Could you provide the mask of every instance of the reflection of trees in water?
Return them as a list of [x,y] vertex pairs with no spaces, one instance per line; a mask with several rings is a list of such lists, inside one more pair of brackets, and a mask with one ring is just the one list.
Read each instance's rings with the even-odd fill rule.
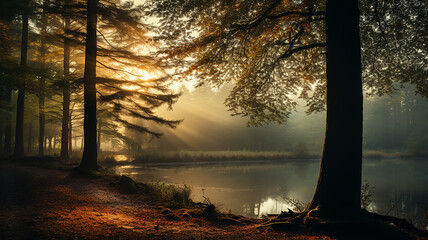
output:
[[[403,219],[405,219],[418,228],[428,230],[428,207],[422,203],[409,193],[395,193],[389,200],[385,199],[370,203],[367,208],[370,211]],[[280,197],[272,198],[270,197],[266,199],[263,199],[259,202],[243,203],[242,214],[249,217],[256,217],[260,218],[269,214],[279,214],[282,212],[291,210],[295,212],[302,212],[308,205],[296,198],[288,197]]]
[[[260,217],[264,215],[288,210],[299,211],[293,202],[287,202],[282,196],[292,197],[303,202],[309,201],[316,176],[318,162],[309,164],[297,162],[276,164],[272,163],[235,163],[226,164],[196,165],[138,166],[122,166],[117,169],[121,174],[128,174],[138,181],[162,181],[181,184],[185,183],[192,186],[192,200],[197,201],[203,201],[202,194],[207,197],[222,211],[253,217]],[[383,214],[407,219],[420,228],[424,228],[424,210],[428,209],[427,203],[428,196],[422,187],[426,178],[423,171],[426,167],[425,162],[401,160],[383,160],[375,163],[369,161],[370,165],[365,167],[365,177],[370,183],[370,188],[374,187],[371,202],[368,206],[368,210]],[[387,176],[395,176],[393,180]],[[395,193],[389,190],[396,189]]]
[[294,211],[298,211],[298,210],[294,204],[288,201],[283,198],[278,196],[279,197],[274,198],[270,197],[266,199],[261,199],[261,202],[244,203],[243,206],[242,214],[249,217],[261,217],[266,216],[269,214],[278,214],[282,212],[283,211],[287,211],[290,209]]
[[377,212],[384,215],[388,215],[396,217],[405,219],[414,225],[418,228],[427,228],[428,224],[424,218],[425,218],[424,214],[427,212],[428,205],[417,200],[421,199],[416,197],[409,193],[394,193],[390,199],[385,201],[382,205],[385,207],[380,207]]

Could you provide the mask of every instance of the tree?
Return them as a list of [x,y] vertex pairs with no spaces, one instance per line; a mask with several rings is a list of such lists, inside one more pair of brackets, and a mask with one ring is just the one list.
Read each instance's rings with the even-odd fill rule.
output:
[[[50,142],[56,134],[48,133],[44,131],[45,122],[51,121],[56,123],[59,118],[59,108],[55,105],[58,101],[55,95],[63,95],[62,108],[62,143],[61,158],[68,158],[68,140],[71,136],[70,95],[70,88],[79,91],[79,85],[83,83],[85,119],[84,123],[85,137],[85,149],[80,167],[87,169],[97,169],[96,128],[96,111],[97,93],[101,104],[111,109],[108,116],[121,125],[158,138],[161,134],[139,125],[131,123],[128,119],[138,118],[154,122],[174,128],[180,121],[167,120],[157,116],[152,110],[164,104],[170,105],[174,103],[179,95],[173,93],[167,88],[168,82],[155,59],[139,53],[144,50],[140,45],[151,45],[150,39],[144,35],[147,31],[141,22],[142,10],[129,2],[96,0],[84,2],[59,0],[55,1],[31,1],[32,5],[31,12],[28,6],[29,1],[2,1],[0,8],[6,10],[5,18],[9,21],[18,14],[27,13],[36,13],[33,21],[34,25],[40,29],[40,36],[33,44],[39,46],[35,51],[30,53],[37,61],[32,62],[35,68],[25,68],[27,77],[39,81],[38,86],[29,80],[25,86],[29,93],[35,93],[39,98],[40,121],[39,150],[42,155],[47,135]],[[15,79],[25,80],[20,73],[25,71],[14,66],[6,66],[2,61],[1,78],[3,82],[15,88],[23,89],[24,84],[17,86]],[[85,70],[81,71],[81,59],[75,54],[70,54],[70,47],[75,52],[80,52],[81,42],[86,42],[85,63]],[[64,48],[63,60],[64,58],[63,70],[59,71],[59,66],[52,63],[59,61],[58,55]],[[2,92],[2,99],[10,99],[12,87],[9,91]],[[21,128],[18,120],[16,141],[21,142],[20,137]],[[5,131],[5,150],[12,135]],[[45,98],[54,105],[50,110],[46,110]],[[46,95],[46,88],[53,90],[61,89],[62,94],[51,90],[51,96]],[[23,153],[17,150],[22,144],[16,144],[16,154]],[[79,81],[80,71],[82,73],[84,81]],[[18,110],[20,110],[23,102],[19,101]],[[17,111],[19,120],[23,112]],[[44,119],[47,113],[51,119]],[[88,28],[86,32],[81,31],[84,27]],[[24,92],[20,91],[21,100]],[[75,93],[76,100],[80,94]],[[153,76],[148,72],[156,72]],[[11,129],[6,126],[5,130]],[[47,58],[51,60],[49,64]]]
[[[18,89],[17,112],[16,114],[15,139],[14,156],[19,157],[24,156],[24,139],[23,135],[24,133],[23,129],[24,119],[24,112],[25,90],[25,76],[24,76]],[[28,35],[28,29],[29,7],[29,0],[25,0],[23,4],[22,13],[22,25],[21,52],[20,64],[24,71],[27,64]]]
[[79,167],[85,169],[98,170],[97,161],[96,123],[97,122],[96,117],[96,67],[97,45],[97,6],[98,0],[87,0],[87,22],[85,60],[84,83],[84,149],[81,163]]
[[328,0],[326,6],[326,31],[327,93],[327,120],[326,132],[318,185],[309,209],[314,209],[320,205],[324,216],[339,217],[343,218],[356,216],[360,212],[362,154],[362,136],[363,102],[359,29],[359,18],[358,1],[352,1]]
[[[43,72],[39,79],[39,92],[38,96],[39,102],[39,127],[38,150],[38,156],[44,156],[45,134],[45,97],[46,93],[45,92],[46,86],[45,77]],[[41,21],[40,48],[40,61],[42,65],[40,70],[46,70],[46,56],[47,48],[46,44],[47,32],[47,18],[46,13],[42,12],[41,17]],[[45,7],[48,1],[43,1],[43,6]]]
[[[164,1],[149,1],[147,5],[148,11],[154,16],[160,18],[159,38],[167,47],[159,52],[171,69],[175,69],[177,78],[190,75],[204,83],[220,86],[227,81],[232,81],[235,85],[226,101],[226,105],[233,111],[234,115],[248,116],[250,125],[260,125],[273,121],[283,123],[296,105],[291,95],[297,95],[307,101],[308,112],[323,111],[327,105],[327,127],[318,186],[307,212],[314,214],[314,208],[320,217],[345,218],[358,216],[360,212],[360,200],[362,149],[362,72],[380,71],[369,68],[368,59],[363,59],[363,71],[361,63],[360,49],[367,55],[378,39],[375,35],[362,38],[368,41],[360,48],[359,13],[358,1],[317,0],[297,1],[278,0],[264,1],[214,1],[210,2],[162,0]],[[419,58],[427,52],[423,49],[424,43],[416,45],[406,41],[417,63],[425,67],[413,71],[414,83],[426,84],[426,58]],[[379,32],[379,16],[375,22],[369,17],[379,9],[376,4],[365,4],[362,19],[366,21],[364,26],[369,26]],[[368,89],[379,88],[392,89],[383,85],[392,83],[380,79],[376,81],[366,81],[364,85]],[[402,4],[411,9],[425,6],[417,1]],[[414,69],[411,64],[403,66],[404,69]],[[406,22],[405,29],[412,25],[412,22]],[[395,18],[391,13],[387,18]],[[381,70],[392,71],[387,67]],[[400,77],[398,81],[407,81]],[[387,60],[383,65],[389,66]]]
[[[63,103],[62,107],[63,109],[62,122],[61,149],[60,158],[65,159],[69,159],[69,151],[71,151],[71,148],[69,148],[69,136],[72,129],[69,129],[70,121],[70,83],[69,79],[70,75],[70,50],[71,52],[69,41],[67,38],[64,38],[64,61],[63,67],[65,84],[63,88]],[[64,15],[64,33],[68,33],[70,26],[70,20],[68,15]]]
[[[133,4],[128,2],[121,4],[109,1],[87,0],[87,6],[86,43],[84,81],[84,148],[82,160],[79,169],[97,170],[97,127],[96,106],[97,102],[96,93],[100,94],[100,103],[110,105],[113,109],[109,114],[126,127],[157,137],[161,135],[146,128],[129,122],[125,116],[143,119],[147,121],[151,121],[174,128],[180,121],[164,119],[155,115],[153,109],[165,104],[171,105],[175,102],[179,95],[170,92],[166,85],[165,77],[161,76],[142,80],[142,74],[132,72],[138,67],[138,71],[149,70],[154,72],[159,71],[159,67],[153,58],[137,54],[138,47],[149,42],[145,35],[146,31],[140,21],[141,17],[141,9],[133,8]],[[97,63],[104,73],[97,77]],[[101,35],[102,41],[97,41],[97,33]],[[104,61],[97,60],[97,56],[102,57]],[[101,21],[97,23],[98,16]],[[100,87],[96,88],[97,83]]]
[[[11,104],[12,96],[12,85],[10,79],[12,78],[10,72],[16,68],[15,64],[12,64],[11,58],[12,48],[12,37],[10,32],[10,28],[4,23],[0,22],[0,35],[1,33],[0,42],[0,79],[1,83],[0,102],[0,107],[3,112],[2,115],[4,118],[0,126],[2,131],[4,135],[4,140],[2,146],[1,144],[0,152],[2,156],[10,156],[12,152],[12,126],[11,128],[12,122],[11,116],[12,114],[12,102]],[[10,19],[6,19],[5,18],[6,22]]]
[[58,62],[63,62],[61,75],[53,84],[58,91],[58,95],[62,95],[61,133],[61,144],[60,159],[68,159],[72,148],[71,140],[72,132],[71,114],[70,110],[71,98],[71,94],[78,90],[80,82],[76,80],[81,76],[82,69],[81,64],[83,60],[84,50],[84,34],[81,30],[85,24],[85,19],[83,14],[77,14],[77,12],[83,10],[83,6],[75,1],[54,0],[56,1],[42,1],[40,8],[42,25],[48,18],[50,22],[50,31],[45,33],[44,37],[50,40],[52,49],[56,50],[56,54],[52,54],[54,59]]

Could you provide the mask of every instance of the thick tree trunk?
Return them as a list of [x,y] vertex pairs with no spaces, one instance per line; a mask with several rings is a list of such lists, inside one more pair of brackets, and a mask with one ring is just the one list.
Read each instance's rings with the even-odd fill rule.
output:
[[[14,154],[15,157],[20,157],[24,156],[24,141],[23,134],[24,114],[25,92],[25,76],[19,87],[18,92],[17,106],[16,123],[15,143]],[[20,66],[25,67],[27,63],[27,58],[28,36],[28,13],[26,8],[23,14],[22,32],[21,55]]]
[[[65,85],[63,89],[63,104],[62,127],[61,146],[60,159],[69,159],[69,124],[70,90],[68,76],[69,78],[70,58],[70,49],[69,42],[66,35],[66,37],[64,40],[64,75]],[[65,33],[67,33],[70,25],[70,20],[67,15],[64,20],[65,22]]]
[[320,213],[325,217],[339,218],[343,219],[358,216],[361,208],[360,202],[361,188],[362,148],[362,106],[363,100],[362,91],[361,63],[359,29],[359,12],[357,0],[342,1],[338,0],[327,0],[326,15],[327,69],[327,123],[325,139],[319,178],[317,188],[309,209],[313,209],[320,205]]
[[96,86],[95,82],[96,74],[97,37],[96,33],[97,21],[97,15],[96,11],[97,7],[97,0],[87,0],[87,26],[86,41],[85,60],[84,83],[84,147],[82,160],[79,168],[86,169],[90,169],[94,170],[98,169],[97,160],[97,130],[96,107]]

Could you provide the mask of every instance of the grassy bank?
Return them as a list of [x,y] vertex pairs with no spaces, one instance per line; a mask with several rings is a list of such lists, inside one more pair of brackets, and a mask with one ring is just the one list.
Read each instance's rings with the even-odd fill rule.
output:
[[[118,153],[110,152],[103,152],[104,157],[101,159],[101,163],[108,165],[126,165],[130,163],[137,164],[172,163],[183,163],[206,162],[260,161],[268,161],[319,160],[321,159],[321,153],[311,153],[303,151],[294,152],[276,151],[248,151],[244,150],[238,151],[198,151],[183,150],[179,151],[144,151],[136,153],[125,152],[123,151]],[[368,150],[363,152],[363,157],[368,160],[373,159],[389,159],[398,158],[402,159],[411,158],[428,158],[428,153],[421,152],[417,153],[409,152],[388,152],[376,150]]]
[[137,164],[156,163],[180,163],[203,162],[237,161],[248,161],[271,160],[309,159],[317,158],[317,156],[312,154],[287,152],[257,151],[258,152],[248,151],[191,151],[184,150],[180,151],[147,151],[136,154],[132,157],[123,160],[123,155],[109,155],[104,159],[103,163],[127,163],[132,162]]

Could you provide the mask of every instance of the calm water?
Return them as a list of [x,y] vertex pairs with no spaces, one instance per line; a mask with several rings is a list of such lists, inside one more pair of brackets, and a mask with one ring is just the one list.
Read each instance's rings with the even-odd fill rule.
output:
[[[158,181],[179,184],[186,184],[192,186],[192,200],[197,201],[203,201],[206,196],[223,211],[229,211],[233,213],[253,217],[259,217],[268,213],[279,213],[293,207],[284,197],[290,197],[306,203],[310,201],[315,189],[318,176],[319,166],[319,161],[295,161],[291,162],[269,161],[252,161],[254,162],[226,163],[171,164],[157,165],[137,165],[117,167],[117,172],[131,176],[137,181],[144,182]],[[369,210],[408,219],[421,228],[428,228],[424,214],[428,214],[428,159],[405,160],[401,159],[385,159],[383,160],[366,160],[363,164],[363,181],[367,181],[373,189],[372,202],[369,206]]]

